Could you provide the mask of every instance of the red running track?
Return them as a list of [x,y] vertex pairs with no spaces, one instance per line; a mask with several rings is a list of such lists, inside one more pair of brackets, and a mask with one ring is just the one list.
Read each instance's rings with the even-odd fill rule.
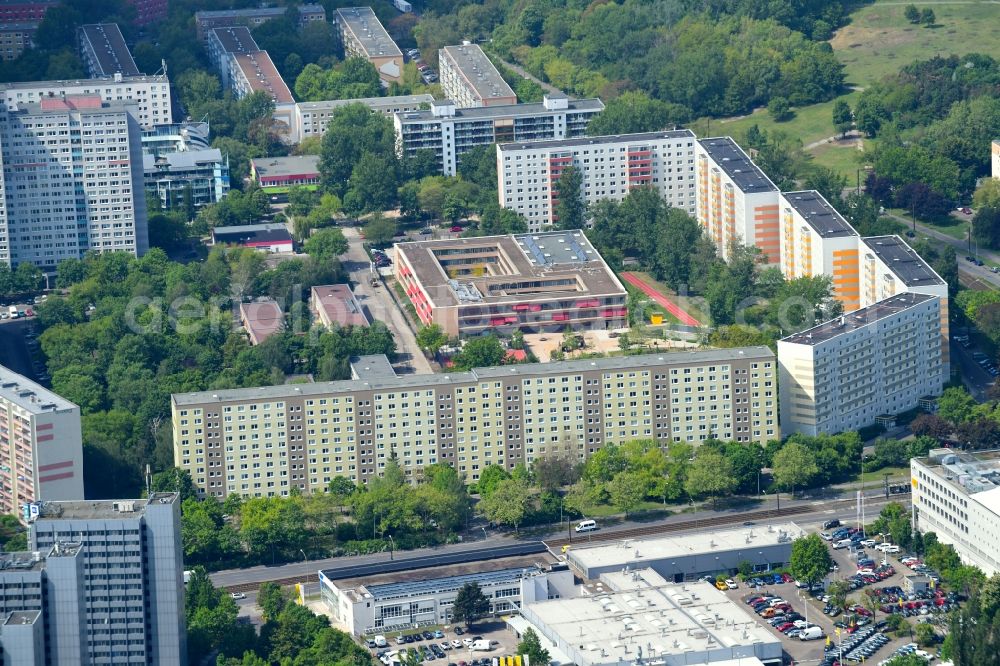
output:
[[621,275],[624,280],[633,286],[639,289],[663,307],[672,315],[678,319],[682,324],[692,326],[701,326],[700,322],[679,307],[640,278],[634,274],[629,272],[624,272]]

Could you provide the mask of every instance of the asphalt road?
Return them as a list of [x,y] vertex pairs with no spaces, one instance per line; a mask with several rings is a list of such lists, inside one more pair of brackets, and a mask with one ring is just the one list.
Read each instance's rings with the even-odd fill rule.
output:
[[371,276],[370,260],[364,249],[358,230],[352,227],[347,227],[342,230],[349,243],[349,249],[342,259],[342,265],[349,273],[351,281],[354,285],[355,296],[371,321],[379,320],[386,324],[392,333],[397,345],[397,362],[394,366],[400,374],[428,374],[433,372],[430,364],[417,345],[413,331],[388,292],[388,288],[380,279],[378,287],[372,287],[370,283]]
[[[1000,274],[993,273],[987,265],[980,267],[964,259],[969,254],[967,241],[954,238],[929,226],[918,222],[916,226],[917,231],[933,239],[953,246],[958,256],[958,266],[959,272],[995,288],[1000,286]],[[985,249],[979,249],[977,253],[981,259],[987,260],[1000,264],[1000,255]],[[898,221],[911,226],[913,221],[897,215],[887,215]]]

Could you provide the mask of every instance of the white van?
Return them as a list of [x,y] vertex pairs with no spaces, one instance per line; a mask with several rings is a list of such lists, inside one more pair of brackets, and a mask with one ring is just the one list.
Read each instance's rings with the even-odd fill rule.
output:
[[853,543],[850,539],[844,539],[833,544],[833,549],[843,549],[851,547]]
[[490,640],[484,640],[477,640],[473,642],[471,646],[471,650],[476,651],[489,651],[493,649],[493,647]]
[[387,642],[385,635],[376,635],[374,638],[375,645],[378,647],[387,647]]
[[583,520],[574,528],[577,533],[593,531],[598,529],[597,521],[591,520]]
[[821,627],[817,626],[812,626],[802,630],[798,638],[802,641],[815,640],[825,637]]

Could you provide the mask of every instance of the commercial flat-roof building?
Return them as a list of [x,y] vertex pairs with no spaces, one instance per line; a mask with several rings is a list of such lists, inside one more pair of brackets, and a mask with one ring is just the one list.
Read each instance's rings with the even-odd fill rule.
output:
[[[25,508],[29,519],[29,547],[34,551],[45,551],[65,542],[79,544],[83,561],[82,594],[85,631],[82,658],[84,664],[119,663],[127,655],[127,663],[178,666],[187,663],[182,554],[180,527],[180,499],[178,493],[152,493],[147,499],[125,500],[83,500],[72,502],[46,502]],[[81,614],[63,617],[58,607],[54,616],[59,620],[76,620]]]
[[341,626],[354,635],[373,634],[420,626],[438,626],[451,624],[454,600],[462,586],[468,583],[476,583],[490,602],[488,616],[516,613],[525,601],[562,597],[575,593],[572,573],[547,553],[533,555],[509,557],[413,571],[388,573],[341,580],[329,577],[323,570],[319,572],[320,592],[326,605]]
[[577,544],[567,552],[567,562],[582,578],[596,581],[600,576],[627,568],[634,570],[648,567],[667,580],[674,582],[696,581],[703,576],[721,574],[731,575],[736,573],[741,562],[750,561],[756,571],[766,571],[784,566],[790,561],[792,540],[805,534],[796,524],[789,522],[781,524],[732,528],[700,533],[612,542],[589,547],[584,543]]
[[284,329],[284,312],[275,300],[267,299],[246,303],[240,303],[239,309],[240,315],[240,321],[246,332],[251,345],[258,345],[268,338]]
[[488,331],[509,332],[516,330],[559,332],[568,326],[579,329],[610,329],[627,327],[626,290],[582,231],[559,231],[543,233],[406,242],[395,244],[394,274],[424,324],[438,324],[448,336],[477,335]]
[[613,666],[640,661],[651,666],[687,666],[692,664],[718,666],[782,664],[782,643],[778,637],[764,629],[745,607],[728,598],[724,593],[703,582],[686,584],[670,583],[655,571],[641,566],[638,570],[606,572],[587,595],[526,603],[520,614],[571,663],[580,666]]
[[301,156],[275,157],[260,158],[251,160],[251,179],[266,191],[271,192],[285,191],[289,188],[295,186],[313,188],[320,183],[319,156],[315,155],[303,155]]
[[28,666],[46,666],[50,664],[77,666],[92,663],[87,659],[85,589],[85,575],[83,547],[80,543],[58,542],[52,546],[32,552],[0,552],[0,656],[4,663]]
[[996,537],[1000,532],[1000,451],[964,452],[941,448],[930,451],[927,457],[910,459],[914,529],[937,534],[939,541],[952,545],[963,562],[978,567],[988,578],[1000,572],[1000,542]]
[[368,60],[377,70],[381,79],[387,82],[400,82],[402,78],[403,54],[383,26],[371,7],[342,7],[335,10],[334,21],[339,30],[346,57],[359,57]]
[[293,240],[285,225],[278,223],[270,223],[266,224],[242,225],[220,227],[215,227],[212,232],[213,244],[227,245],[239,245],[271,253],[288,252],[293,252]]
[[429,110],[394,114],[397,155],[401,158],[415,156],[418,151],[431,150],[436,155],[444,175],[455,175],[462,155],[474,147],[490,144],[573,138],[583,136],[591,119],[605,107],[599,99],[569,100],[565,95],[546,95],[542,103],[460,109],[450,100],[433,102]]
[[516,95],[478,44],[466,43],[458,46],[444,46],[438,53],[441,86],[445,97],[455,102],[459,108],[467,108],[518,104]]
[[157,155],[143,154],[144,183],[147,191],[154,192],[164,208],[171,209],[184,205],[188,197],[195,207],[216,203],[226,196],[230,188],[229,166],[228,159],[223,157],[220,149],[208,148],[209,149],[164,153]]
[[84,498],[81,422],[78,406],[27,378],[0,365],[0,512],[18,514],[23,504],[44,500],[71,500]]
[[[286,15],[288,8],[283,6],[236,9],[214,10],[199,11],[195,13],[196,28],[199,39],[206,39],[212,28],[238,26],[256,27],[270,20]],[[314,3],[305,3],[297,6],[299,28],[313,21],[326,21],[325,9],[322,5]]]
[[136,119],[140,126],[145,128],[172,123],[169,79],[164,75],[113,78],[0,83],[0,93],[8,110],[15,110],[20,104],[40,102],[44,99],[95,95],[107,102],[125,104],[127,109]]
[[[219,498],[235,492],[250,496],[285,495],[294,487],[304,492],[322,489],[337,475],[361,482],[382,473],[387,459],[394,452],[404,470],[412,474],[427,464],[447,463],[472,482],[491,463],[509,469],[556,451],[583,461],[609,442],[617,443],[640,438],[698,443],[712,437],[728,440],[764,442],[778,437],[774,354],[765,347],[656,354],[482,368],[466,372],[398,376],[387,370],[388,361],[374,363],[366,356],[352,363],[353,380],[178,394],[171,396],[175,465],[189,471],[199,492]],[[247,459],[227,451],[242,434],[228,428],[248,421],[252,415],[259,428],[245,439]],[[543,420],[542,413],[560,406],[570,415],[556,421]],[[292,455],[303,459],[302,467],[292,466]],[[736,383],[747,388],[746,394],[734,391]],[[465,415],[476,413],[475,421],[468,421]]]
[[[51,271],[61,259],[80,258],[89,251],[103,252],[123,251],[142,256],[148,248],[147,214],[144,194],[140,129],[134,114],[121,102],[104,102],[97,95],[73,97],[46,98],[37,103],[17,103],[0,113],[0,143],[4,165],[0,195],[7,203],[0,208],[0,262],[13,266],[26,261]],[[92,134],[97,127],[104,135],[96,139]]]
[[699,222],[714,241],[721,256],[728,261],[731,244],[757,246],[766,257],[769,264],[777,265],[781,262],[778,211],[778,189],[730,136],[700,139],[696,146],[697,216]]
[[81,55],[88,74],[93,78],[140,76],[141,74],[126,44],[118,25],[114,23],[82,25],[78,30]]
[[843,306],[845,313],[861,307],[859,277],[859,236],[851,226],[827,201],[820,193],[814,190],[782,193],[778,198],[781,215],[780,259],[783,275],[788,279],[826,275],[832,277],[833,295]]
[[539,231],[557,221],[555,212],[559,199],[558,180],[566,166],[573,166],[582,174],[583,184],[580,195],[588,204],[604,199],[622,201],[634,187],[653,186],[669,205],[695,214],[696,200],[694,156],[696,139],[693,131],[685,130],[502,144],[497,147],[498,173],[498,193],[500,206],[516,211],[526,218],[530,232]]
[[355,297],[349,284],[337,284],[331,285],[313,286],[311,290],[310,306],[319,323],[329,329],[335,326],[341,327],[354,326],[369,326],[370,322],[363,309]]
[[297,103],[289,132],[289,142],[298,143],[309,137],[322,137],[325,133],[330,120],[336,110],[349,104],[359,103],[369,107],[372,111],[391,116],[396,113],[405,113],[418,111],[429,107],[434,100],[433,95],[425,94],[320,101]]
[[891,417],[917,407],[922,398],[940,395],[946,378],[941,345],[941,299],[935,296],[912,293],[902,293],[778,341],[779,381],[781,397],[782,426],[784,433],[801,432],[810,435],[855,430],[875,424],[879,417]]

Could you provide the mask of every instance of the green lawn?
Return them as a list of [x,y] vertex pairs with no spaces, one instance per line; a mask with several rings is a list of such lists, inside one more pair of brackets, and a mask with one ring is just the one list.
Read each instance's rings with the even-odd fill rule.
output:
[[[856,187],[858,178],[858,171],[861,165],[860,160],[863,154],[856,146],[832,143],[820,145],[808,152],[813,156],[813,164],[829,168],[846,177],[849,187]],[[865,173],[861,172],[861,178],[864,182]]]
[[848,84],[865,87],[915,60],[941,55],[981,52],[1000,58],[1000,33],[995,29],[1000,23],[1000,3],[969,0],[958,2],[934,2],[929,4],[936,14],[936,26],[932,28],[912,25],[903,16],[906,2],[877,2],[854,12],[850,24],[838,31],[831,43],[841,61],[845,64]]

